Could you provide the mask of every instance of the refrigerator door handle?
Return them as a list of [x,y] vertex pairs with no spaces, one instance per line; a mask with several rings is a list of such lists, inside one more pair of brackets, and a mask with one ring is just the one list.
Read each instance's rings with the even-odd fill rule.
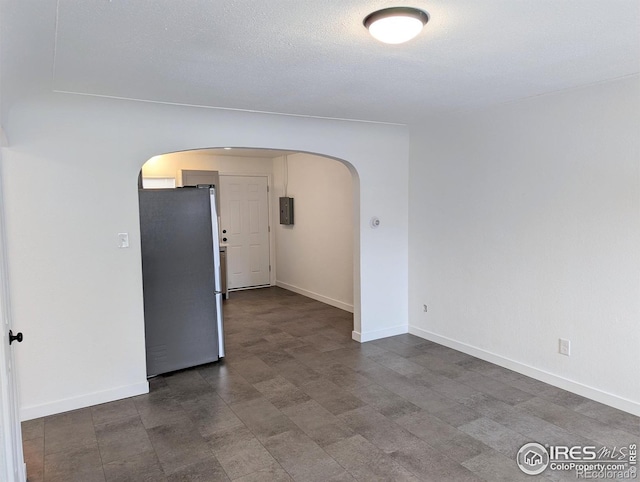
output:
[[220,245],[218,223],[218,217],[215,194],[215,188],[211,188],[210,191],[211,215],[212,231],[213,249],[214,271],[214,288],[216,292],[222,290],[220,263]]
[[216,292],[215,296],[216,304],[218,336],[218,346],[219,352],[217,357],[222,358],[225,356],[224,335],[224,329],[223,318],[222,305],[223,301],[221,292]]
[[216,318],[218,337],[218,357],[222,359],[225,355],[224,340],[223,312],[222,309],[222,289],[221,276],[220,253],[218,216],[215,193],[215,188],[210,188],[210,195],[211,218],[212,228],[213,251],[214,271],[214,294],[216,303]]

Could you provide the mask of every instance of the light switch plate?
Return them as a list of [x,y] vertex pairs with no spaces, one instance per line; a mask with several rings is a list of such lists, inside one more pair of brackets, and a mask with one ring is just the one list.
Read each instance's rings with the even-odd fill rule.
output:
[[128,248],[129,246],[129,240],[128,233],[118,233],[118,247],[121,248]]

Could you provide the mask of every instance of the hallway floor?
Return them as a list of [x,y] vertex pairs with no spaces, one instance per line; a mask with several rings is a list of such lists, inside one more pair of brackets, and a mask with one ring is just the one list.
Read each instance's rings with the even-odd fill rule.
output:
[[411,335],[402,335],[363,344],[351,341],[352,314],[278,288],[234,292],[225,303],[226,357],[225,361],[153,378],[149,394],[22,423],[29,482],[162,481],[399,481],[490,481],[575,480],[575,473],[546,472],[537,478],[522,474],[514,460],[521,445],[534,440],[543,444],[620,446],[640,442],[639,418]]

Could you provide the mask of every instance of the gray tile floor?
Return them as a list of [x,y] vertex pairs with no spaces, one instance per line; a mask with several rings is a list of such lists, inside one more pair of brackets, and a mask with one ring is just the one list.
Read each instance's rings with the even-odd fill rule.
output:
[[407,334],[363,344],[351,341],[351,314],[278,288],[236,292],[225,304],[227,357],[224,361],[151,379],[149,394],[22,423],[29,482],[155,481],[345,481],[349,480],[450,481],[484,480],[488,481],[575,480],[574,475],[549,473],[534,478],[521,473],[515,463],[515,453],[525,443],[622,445],[640,441],[640,419],[453,350]]

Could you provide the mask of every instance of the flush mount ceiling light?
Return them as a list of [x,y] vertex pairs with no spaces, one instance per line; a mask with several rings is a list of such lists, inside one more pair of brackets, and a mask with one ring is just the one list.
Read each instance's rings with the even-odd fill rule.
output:
[[364,19],[363,23],[373,37],[382,42],[392,44],[398,44],[406,42],[418,35],[429,19],[428,14],[424,11],[415,8],[407,7],[393,7],[384,9],[371,13]]

